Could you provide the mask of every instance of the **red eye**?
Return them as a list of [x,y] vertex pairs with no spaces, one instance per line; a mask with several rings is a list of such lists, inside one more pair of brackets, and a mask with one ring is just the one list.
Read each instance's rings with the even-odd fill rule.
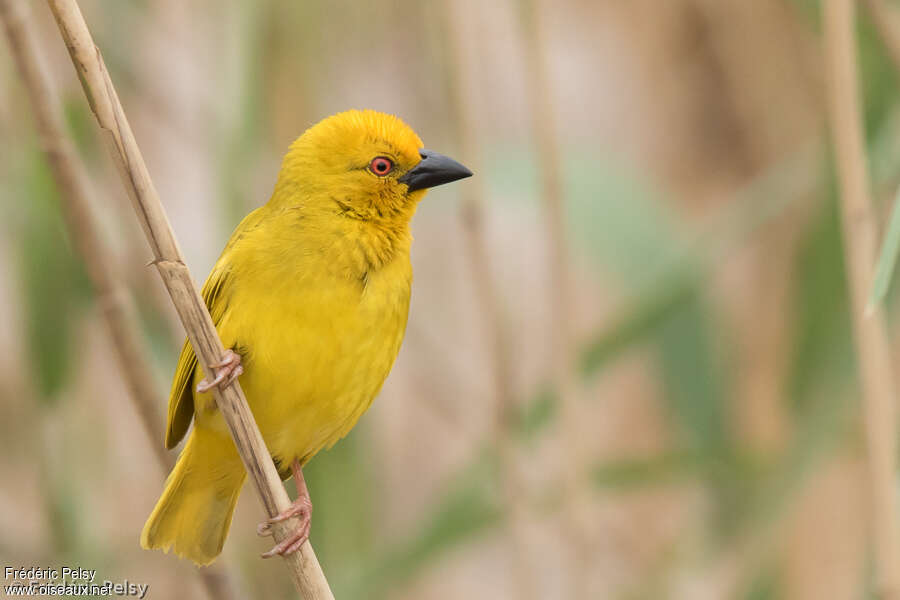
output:
[[369,169],[375,174],[379,176],[387,175],[394,167],[394,163],[389,158],[383,157],[376,157],[370,162]]

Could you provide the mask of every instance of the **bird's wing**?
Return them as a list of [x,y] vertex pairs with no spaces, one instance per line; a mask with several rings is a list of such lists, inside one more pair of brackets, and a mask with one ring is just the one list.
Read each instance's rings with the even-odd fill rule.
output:
[[[190,425],[194,412],[193,381],[198,362],[189,340],[185,340],[177,365],[168,403],[167,425],[165,445],[167,449],[173,448],[185,435]],[[248,232],[256,228],[263,219],[263,213],[260,208],[251,213],[238,225],[202,289],[202,297],[211,315],[213,323],[218,327],[227,305],[227,296],[226,291],[231,282],[230,255]]]
[[[173,448],[186,434],[194,414],[194,403],[192,383],[198,362],[190,341],[186,338],[179,358],[168,403],[167,427],[165,444],[167,449]],[[222,291],[228,279],[227,270],[216,266],[202,289],[202,297],[211,314],[214,324],[218,324],[224,310],[225,303],[221,301]]]
[[193,414],[193,395],[190,384],[193,380],[193,374],[197,364],[197,360],[189,340],[186,338],[178,362],[168,405],[167,426],[165,442],[166,449],[172,449],[184,436],[190,424]]

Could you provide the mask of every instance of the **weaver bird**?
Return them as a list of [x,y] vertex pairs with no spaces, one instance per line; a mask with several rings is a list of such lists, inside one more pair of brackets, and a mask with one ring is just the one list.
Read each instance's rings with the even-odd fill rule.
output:
[[353,110],[330,116],[304,132],[287,151],[270,201],[245,217],[235,230],[201,292],[227,352],[211,377],[205,376],[189,343],[185,342],[175,374],[168,407],[166,446],[171,450],[195,424],[157,504],[144,527],[140,541],[143,548],[169,550],[200,565],[211,563],[222,549],[246,472],[210,390],[231,384],[238,376],[252,411],[283,480],[293,475],[299,496],[287,511],[259,525],[260,535],[269,534],[272,523],[297,517],[297,530],[262,556],[293,553],[308,539],[312,506],[301,468],[317,453],[346,435],[377,395],[399,351],[407,322],[411,282],[410,221],[427,188],[472,176],[468,169],[448,157],[423,149],[419,136],[399,118],[378,112]]

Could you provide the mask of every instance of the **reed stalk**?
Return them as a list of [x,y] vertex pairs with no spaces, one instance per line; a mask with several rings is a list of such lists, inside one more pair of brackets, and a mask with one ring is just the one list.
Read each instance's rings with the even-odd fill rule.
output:
[[[225,351],[208,311],[190,274],[146,166],[99,50],[94,43],[76,0],[48,0],[49,4],[91,107],[100,126],[151,248],[155,265],[166,287],[204,371],[213,372],[213,366],[221,361]],[[272,518],[289,507],[290,501],[238,382],[226,387],[214,390],[217,404],[227,423],[236,446],[267,515]],[[297,591],[306,600],[334,599],[311,545],[307,541],[299,551],[284,558]],[[278,542],[290,535],[296,526],[295,519],[273,525],[274,539]]]
[[855,28],[855,0],[825,0],[823,7],[823,20],[829,118],[839,184],[845,260],[847,264],[856,352],[862,390],[862,404],[868,460],[871,506],[871,534],[873,539],[876,575],[876,590],[880,599],[893,600],[900,598],[900,540],[898,533],[896,490],[897,449],[895,392],[890,353],[883,312],[880,306],[874,306],[867,314],[866,306],[877,259],[878,230],[868,180],[864,133],[862,124]]
[[[527,600],[537,597],[538,590],[534,566],[529,555],[530,551],[526,529],[528,496],[517,470],[517,446],[514,438],[513,419],[516,407],[511,351],[511,338],[503,312],[497,284],[490,271],[492,262],[485,231],[486,199],[483,178],[476,178],[461,188],[460,218],[467,248],[467,255],[481,327],[486,340],[494,415],[491,433],[498,449],[501,493],[508,512],[507,523],[511,545],[510,578],[518,599]],[[449,42],[448,62],[451,88],[451,102],[455,116],[455,133],[462,159],[477,172],[481,169],[482,161],[475,122],[477,108],[473,100],[477,67],[466,44],[464,19],[469,12],[466,3],[448,2],[443,7]]]
[[526,0],[524,14],[527,95],[531,102],[530,113],[535,149],[535,159],[547,246],[547,288],[550,316],[547,337],[552,359],[552,377],[561,408],[559,437],[565,457],[559,468],[568,509],[565,513],[563,525],[573,553],[571,567],[572,597],[588,597],[590,543],[586,536],[580,516],[584,501],[583,474],[587,465],[579,433],[582,428],[578,403],[580,391],[575,370],[577,360],[574,330],[574,288],[568,249],[565,197],[561,155],[559,149],[548,65],[548,56],[542,0]]

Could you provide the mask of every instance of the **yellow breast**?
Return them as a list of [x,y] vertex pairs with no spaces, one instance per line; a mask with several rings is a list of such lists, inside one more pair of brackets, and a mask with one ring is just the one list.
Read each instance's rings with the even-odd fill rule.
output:
[[[318,246],[317,236],[331,239],[328,258],[301,245],[282,247],[279,230],[245,241],[232,250],[231,262],[236,274],[225,310],[217,326],[224,343],[243,356],[244,373],[239,379],[271,453],[284,465],[297,458],[304,462],[348,433],[378,393],[399,351],[406,325],[409,304],[411,273],[407,241],[382,264],[373,264],[360,251],[359,237],[361,224],[351,224],[352,232],[305,231],[308,246]],[[205,417],[198,411],[200,425],[224,429],[224,423],[216,411],[208,411]],[[210,399],[197,399],[197,405],[209,405]]]

